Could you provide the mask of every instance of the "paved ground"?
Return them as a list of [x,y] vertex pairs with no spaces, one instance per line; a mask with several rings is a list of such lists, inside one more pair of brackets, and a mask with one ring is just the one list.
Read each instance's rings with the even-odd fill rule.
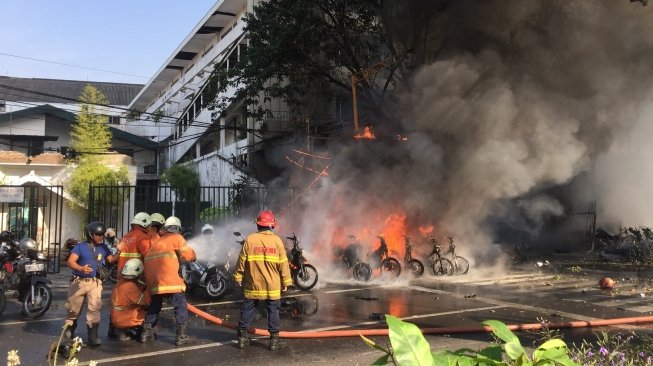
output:
[[[536,323],[541,319],[556,322],[653,315],[651,284],[648,272],[633,272],[626,269],[612,270],[589,269],[569,263],[540,268],[530,264],[517,268],[509,273],[495,274],[490,271],[446,278],[425,277],[410,281],[404,279],[391,284],[380,281],[361,284],[346,282],[322,284],[320,288],[311,292],[292,292],[285,295],[282,317],[282,329],[295,331],[364,328],[383,328],[385,322],[369,318],[371,313],[389,313],[424,327],[478,326],[485,319],[496,319],[509,323]],[[189,332],[195,340],[195,344],[175,348],[172,313],[170,307],[164,310],[156,341],[145,345],[133,342],[120,343],[106,338],[106,302],[101,329],[103,345],[95,349],[84,349],[79,357],[81,361],[95,360],[102,364],[139,365],[183,365],[212,364],[231,365],[344,364],[369,364],[379,356],[378,352],[368,348],[357,338],[289,340],[289,347],[274,353],[266,350],[266,339],[257,340],[246,351],[235,348],[233,331],[213,325],[197,317],[192,317]],[[47,365],[46,356],[48,347],[59,335],[63,321],[68,268],[63,267],[61,275],[51,276],[54,281],[55,301],[51,310],[41,319],[30,321],[20,318],[18,302],[9,302],[0,322],[1,349],[19,349],[24,365]],[[486,333],[427,336],[433,349],[479,348],[490,339]],[[199,297],[190,301],[209,313],[237,321],[240,296],[234,293],[218,303],[207,304]],[[595,329],[582,328],[565,331],[565,340],[574,341],[591,338]],[[599,290],[598,279],[607,274],[620,281],[615,291]],[[653,325],[612,327],[639,332],[652,332]],[[538,336],[528,333],[520,333],[526,346],[533,343]],[[255,326],[265,328],[265,315],[261,312]],[[110,284],[104,291],[104,298],[108,300],[111,288]],[[386,337],[374,337],[380,343],[388,342]]]

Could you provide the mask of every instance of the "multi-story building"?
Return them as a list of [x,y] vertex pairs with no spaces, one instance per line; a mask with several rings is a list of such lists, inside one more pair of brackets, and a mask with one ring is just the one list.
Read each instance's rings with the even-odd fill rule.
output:
[[[200,175],[200,184],[207,186],[230,185],[247,166],[257,139],[249,131],[257,128],[262,121],[255,121],[246,115],[247,106],[241,103],[234,103],[221,110],[210,110],[205,108],[204,89],[215,66],[230,68],[231,64],[238,61],[239,55],[247,46],[248,42],[244,27],[244,16],[252,11],[258,0],[219,0],[206,14],[168,58],[148,83],[132,101],[129,106],[139,117],[125,123],[126,131],[151,138],[161,144],[160,171],[176,163],[189,162],[195,164]],[[273,102],[268,107],[275,111],[275,119],[265,120],[266,124],[273,129],[285,126],[288,120],[286,108],[280,103]],[[226,96],[232,96],[234,91],[229,89]]]

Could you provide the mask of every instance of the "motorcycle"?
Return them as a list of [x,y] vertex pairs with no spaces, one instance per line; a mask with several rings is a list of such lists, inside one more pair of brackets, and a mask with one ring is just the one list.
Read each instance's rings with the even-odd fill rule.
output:
[[207,263],[206,266],[198,262],[185,262],[180,265],[180,275],[185,282],[189,291],[193,291],[199,288],[203,289],[206,296],[211,300],[218,300],[225,296],[233,287],[231,279],[230,260],[233,250],[229,250],[226,260],[223,264],[217,266],[210,262]]
[[368,251],[368,258],[374,267],[367,263],[359,262],[354,267],[354,276],[357,280],[366,281],[370,279],[373,269],[380,269],[381,273],[389,273],[396,277],[400,276],[401,270],[401,266],[398,260],[393,257],[389,256],[387,243],[383,236],[376,236],[380,241],[380,247],[370,253]]
[[4,310],[4,303],[6,300],[4,292],[9,289],[17,291],[18,299],[22,304],[21,313],[28,318],[35,319],[40,317],[48,311],[52,301],[52,292],[49,286],[52,282],[46,278],[47,260],[44,254],[35,250],[29,249],[23,254],[20,249],[20,244],[14,242],[3,242],[0,248],[0,281],[3,281],[3,286],[1,290],[0,309]]
[[299,241],[294,232],[291,237],[287,237],[293,244],[293,246],[289,253],[289,261],[293,282],[296,287],[302,290],[307,291],[313,288],[317,284],[318,278],[318,274],[317,270],[313,265],[309,264],[307,259],[303,256],[303,251],[299,246]]

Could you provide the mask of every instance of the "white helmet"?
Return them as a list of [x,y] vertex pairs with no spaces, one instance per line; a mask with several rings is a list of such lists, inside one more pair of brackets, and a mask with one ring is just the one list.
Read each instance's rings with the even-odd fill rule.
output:
[[156,223],[160,225],[161,226],[163,226],[165,221],[165,217],[162,214],[158,213],[153,213],[150,215],[150,219],[151,223]]
[[138,212],[134,217],[131,222],[131,224],[139,225],[139,226],[143,227],[147,227],[151,225],[150,215],[145,212]]
[[114,228],[107,228],[107,230],[105,232],[105,237],[109,238],[113,237],[114,239],[116,236],[116,232]]
[[205,224],[202,228],[201,232],[203,236],[204,235],[212,235],[214,232],[215,231],[213,226],[209,224]]
[[[164,229],[169,232],[180,232],[181,230],[181,223],[180,219],[174,216],[170,216],[165,220],[164,225]],[[176,230],[174,229],[176,226]]]
[[125,264],[121,272],[122,277],[128,279],[134,279],[140,275],[144,270],[143,262],[137,258],[130,258]]

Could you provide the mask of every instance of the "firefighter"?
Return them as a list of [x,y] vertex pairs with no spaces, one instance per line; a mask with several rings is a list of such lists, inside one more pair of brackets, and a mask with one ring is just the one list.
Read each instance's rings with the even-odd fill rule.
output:
[[285,346],[286,342],[279,339],[280,323],[280,317],[279,313],[281,293],[286,291],[288,286],[292,284],[292,279],[285,249],[282,241],[273,231],[276,221],[272,211],[264,211],[259,214],[256,221],[258,232],[249,235],[244,242],[233,277],[238,286],[243,286],[244,298],[240,313],[240,317],[237,328],[238,336],[238,348],[245,348],[249,343],[247,331],[255,315],[259,300],[265,300],[267,309],[268,321],[268,329],[270,334],[269,349],[273,351]]
[[187,243],[181,234],[181,222],[177,217],[171,216],[165,220],[164,229],[161,233],[161,238],[151,246],[144,259],[146,284],[152,296],[151,302],[141,335],[140,341],[144,343],[156,339],[152,329],[156,325],[163,300],[167,298],[170,299],[174,308],[176,331],[175,344],[178,346],[192,342],[186,333],[188,314],[187,305],[185,294],[186,286],[183,279],[179,275],[179,260],[190,261],[195,261],[196,255],[194,251]]
[[117,330],[119,341],[127,341],[133,338],[138,339],[142,330],[142,325],[147,314],[147,307],[150,302],[150,295],[146,288],[142,274],[144,270],[143,262],[137,258],[131,258],[125,264],[121,272],[121,279],[114,288],[111,297],[112,308],[111,311],[111,321],[113,325]]
[[120,254],[117,267],[118,280],[120,280],[122,269],[127,261],[132,258],[137,258],[142,260],[150,245],[148,230],[151,224],[150,215],[144,212],[138,212],[131,221],[131,230],[121,238],[116,246]]
[[150,215],[150,219],[151,223],[149,232],[150,240],[150,244],[154,243],[160,239],[160,232],[165,222],[165,218],[162,214],[158,213],[154,213]]
[[111,255],[109,248],[103,242],[106,229],[103,223],[93,222],[87,225],[85,232],[87,240],[75,246],[71,251],[70,256],[67,262],[72,271],[73,276],[68,291],[67,301],[65,306],[68,311],[65,322],[66,326],[65,336],[68,340],[74,338],[78,317],[85,299],[87,304],[87,316],[88,345],[93,346],[100,345],[98,334],[102,304],[101,297],[103,287],[99,275],[98,268],[105,260],[109,263],[113,263],[119,255]]

